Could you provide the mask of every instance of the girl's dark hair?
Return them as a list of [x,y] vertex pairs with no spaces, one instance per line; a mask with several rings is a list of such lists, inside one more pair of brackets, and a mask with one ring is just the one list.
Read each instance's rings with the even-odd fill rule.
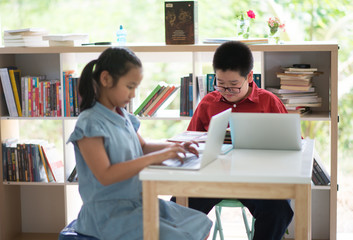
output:
[[129,72],[133,68],[137,67],[141,68],[142,64],[139,58],[130,50],[126,48],[110,47],[101,53],[98,59],[93,60],[86,65],[83,70],[80,77],[78,89],[81,98],[80,109],[81,112],[88,108],[92,107],[98,97],[99,89],[101,85],[99,80],[100,78],[101,72],[105,70],[109,72],[113,79],[113,86],[115,86],[120,78]]
[[246,77],[250,72],[253,68],[253,56],[251,51],[248,46],[243,43],[236,41],[230,41],[224,43],[217,48],[214,55],[213,60],[213,65],[214,71],[219,70],[225,71],[229,70],[234,71],[238,71],[241,76]]

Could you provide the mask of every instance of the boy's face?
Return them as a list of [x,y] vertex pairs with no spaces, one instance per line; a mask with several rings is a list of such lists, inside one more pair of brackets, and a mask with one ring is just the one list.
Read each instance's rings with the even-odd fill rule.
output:
[[230,102],[238,102],[243,99],[247,97],[250,92],[249,85],[253,80],[253,72],[251,71],[246,78],[240,75],[238,71],[233,71],[229,70],[225,71],[220,70],[216,70],[215,74],[216,76],[216,87],[218,87],[218,90],[225,99]]

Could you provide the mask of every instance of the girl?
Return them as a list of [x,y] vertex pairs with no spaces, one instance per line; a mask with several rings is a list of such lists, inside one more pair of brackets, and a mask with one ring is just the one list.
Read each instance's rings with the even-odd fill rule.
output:
[[[126,112],[124,107],[135,95],[135,91],[142,79],[142,64],[135,54],[126,48],[108,48],[98,58],[87,64],[83,70],[79,84],[79,93],[81,97],[81,113],[77,121],[75,128],[68,141],[74,145],[79,185],[79,190],[83,203],[77,221],[76,230],[80,233],[93,236],[100,239],[139,240],[143,239],[142,208],[142,187],[137,174],[144,168],[151,164],[159,164],[170,158],[180,158],[178,154],[184,154],[187,150],[197,155],[197,150],[190,146],[191,142],[181,144],[159,143],[147,143],[137,132],[140,123],[136,117]],[[189,239],[201,240],[207,238],[212,224],[205,214],[178,205],[172,202],[159,200],[160,212],[160,239],[174,240]]]

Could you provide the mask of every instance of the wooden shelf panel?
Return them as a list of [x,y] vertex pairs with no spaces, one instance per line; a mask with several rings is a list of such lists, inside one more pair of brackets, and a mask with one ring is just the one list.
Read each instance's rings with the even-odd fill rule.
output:
[[[59,233],[22,233],[14,238],[13,240],[57,240],[59,237]],[[9,240],[11,240],[10,238]]]

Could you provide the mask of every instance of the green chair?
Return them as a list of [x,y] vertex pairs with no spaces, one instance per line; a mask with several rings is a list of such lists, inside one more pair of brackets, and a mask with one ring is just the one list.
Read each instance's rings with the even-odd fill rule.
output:
[[222,207],[241,207],[242,211],[243,220],[245,225],[246,232],[249,240],[253,240],[254,230],[255,218],[252,217],[251,229],[249,226],[248,220],[246,214],[245,208],[244,206],[239,200],[235,199],[226,199],[224,200],[223,200],[215,206],[216,219],[213,236],[213,240],[216,240],[217,232],[219,232],[220,240],[224,240],[223,230],[221,220],[221,213]]

